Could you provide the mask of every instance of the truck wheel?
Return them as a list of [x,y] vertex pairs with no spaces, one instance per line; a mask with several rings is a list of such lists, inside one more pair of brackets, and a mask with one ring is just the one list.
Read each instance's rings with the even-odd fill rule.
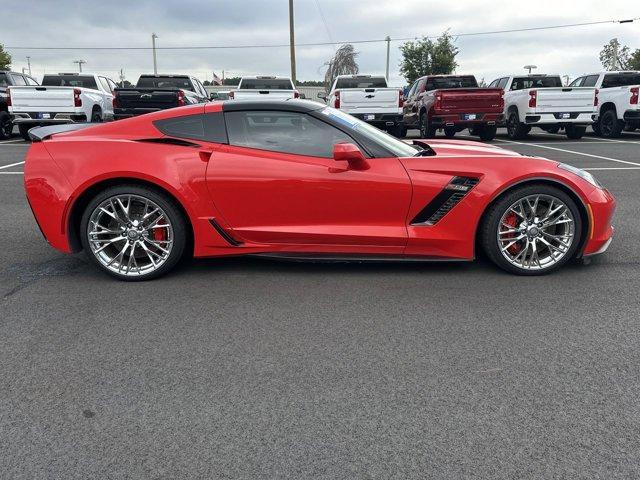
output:
[[481,130],[479,127],[475,126],[471,128],[469,128],[469,134],[472,136],[480,136],[480,132]]
[[13,130],[13,126],[10,115],[6,112],[2,111],[4,112],[0,112],[0,140],[4,140],[10,138],[12,135]]
[[599,121],[598,122],[594,122],[592,125],[592,129],[594,133],[598,136],[600,136],[602,135]]
[[428,120],[427,116],[424,111],[420,116],[419,129],[421,138],[433,138],[435,135],[435,128],[428,126]]
[[401,125],[395,125],[388,130],[388,133],[397,138],[402,138],[406,137],[407,132],[407,128],[405,126]]
[[19,132],[22,137],[25,141],[30,142],[31,140],[28,133],[31,128],[33,128],[33,126],[28,124],[20,124],[19,127]]
[[96,110],[93,110],[91,118],[91,123],[100,123],[104,120],[102,118],[101,111],[98,109],[94,109]]
[[607,138],[617,138],[621,136],[621,133],[624,127],[624,122],[620,122],[617,117],[616,111],[614,109],[610,109],[603,113],[601,117],[599,122],[600,126],[601,136]]
[[455,136],[456,132],[455,128],[451,127],[445,127],[444,132],[446,137],[448,138],[452,138]]
[[531,128],[519,121],[518,113],[514,111],[509,116],[507,122],[507,129],[508,137],[513,140],[517,140],[524,139],[529,132]]
[[624,129],[625,132],[633,132],[635,131],[637,127],[629,126],[625,126]]
[[496,135],[497,131],[497,126],[493,125],[486,125],[482,127],[481,127],[479,131],[479,136],[482,141],[490,141],[494,139]]
[[568,139],[581,139],[586,131],[586,127],[582,126],[568,125],[565,127],[565,131]]

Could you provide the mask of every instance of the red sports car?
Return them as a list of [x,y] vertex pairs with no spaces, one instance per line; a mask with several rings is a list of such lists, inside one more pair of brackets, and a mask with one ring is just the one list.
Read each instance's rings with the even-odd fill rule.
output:
[[33,142],[25,162],[25,185],[27,196],[41,230],[51,245],[64,252],[84,251],[99,268],[122,280],[150,279],[170,271],[186,253],[199,257],[248,255],[317,260],[473,260],[479,247],[500,267],[515,274],[530,275],[552,272],[573,258],[604,252],[611,241],[614,198],[588,172],[547,159],[525,156],[485,144],[440,140],[402,142],[355,118],[315,102],[293,100],[266,102],[220,102],[168,110],[107,124],[47,127],[31,130]]

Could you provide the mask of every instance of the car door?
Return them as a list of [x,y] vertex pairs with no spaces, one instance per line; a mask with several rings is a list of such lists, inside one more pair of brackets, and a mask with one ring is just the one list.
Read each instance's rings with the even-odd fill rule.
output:
[[366,167],[353,168],[332,158],[333,144],[345,142],[356,143],[351,137],[334,126],[303,112],[247,110],[224,112],[229,145],[213,153],[208,163],[207,184],[214,203],[235,236],[245,242],[256,244],[283,245],[283,250],[315,252],[401,253],[407,241],[406,217],[411,199],[411,183],[398,158],[368,158]]

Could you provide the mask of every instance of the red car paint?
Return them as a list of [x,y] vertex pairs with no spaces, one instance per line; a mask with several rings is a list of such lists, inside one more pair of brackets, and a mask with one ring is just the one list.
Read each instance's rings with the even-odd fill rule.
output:
[[[429,140],[436,156],[392,158],[368,158],[360,167],[332,159],[272,152],[197,140],[197,148],[150,142],[165,137],[152,123],[157,120],[207,112],[220,112],[224,102],[173,109],[54,136],[31,146],[25,163],[25,186],[28,199],[41,230],[51,245],[64,252],[77,251],[79,247],[73,233],[77,227],[78,217],[73,208],[80,197],[103,182],[146,182],[163,189],[182,206],[193,229],[194,255],[200,257],[280,252],[318,254],[386,254],[449,259],[473,259],[477,229],[483,214],[492,201],[512,186],[528,181],[543,180],[557,183],[574,192],[589,213],[589,234],[580,253],[587,255],[599,251],[612,235],[611,218],[616,203],[610,193],[557,166],[557,162],[525,156],[489,145],[465,141]],[[453,176],[475,177],[480,180],[459,203],[434,226],[410,225],[411,219],[450,182]],[[222,228],[222,234],[210,224],[211,218]],[[237,239],[232,245],[226,237]]]

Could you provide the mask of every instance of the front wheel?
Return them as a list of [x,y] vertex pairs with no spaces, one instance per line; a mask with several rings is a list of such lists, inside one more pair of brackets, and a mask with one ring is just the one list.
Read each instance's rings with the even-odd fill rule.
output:
[[166,195],[138,185],[123,185],[106,189],[91,200],[83,214],[80,227],[80,236],[85,252],[91,261],[104,271],[119,279],[129,281],[145,280],[158,277],[170,271],[178,262],[184,253],[187,239],[187,227],[185,219],[174,201]]
[[562,190],[548,185],[538,184],[518,188],[499,199],[488,211],[481,228],[481,242],[488,257],[499,267],[511,273],[522,275],[537,275],[549,273],[561,267],[574,256],[580,244],[582,229],[582,222],[579,210],[573,199]]

